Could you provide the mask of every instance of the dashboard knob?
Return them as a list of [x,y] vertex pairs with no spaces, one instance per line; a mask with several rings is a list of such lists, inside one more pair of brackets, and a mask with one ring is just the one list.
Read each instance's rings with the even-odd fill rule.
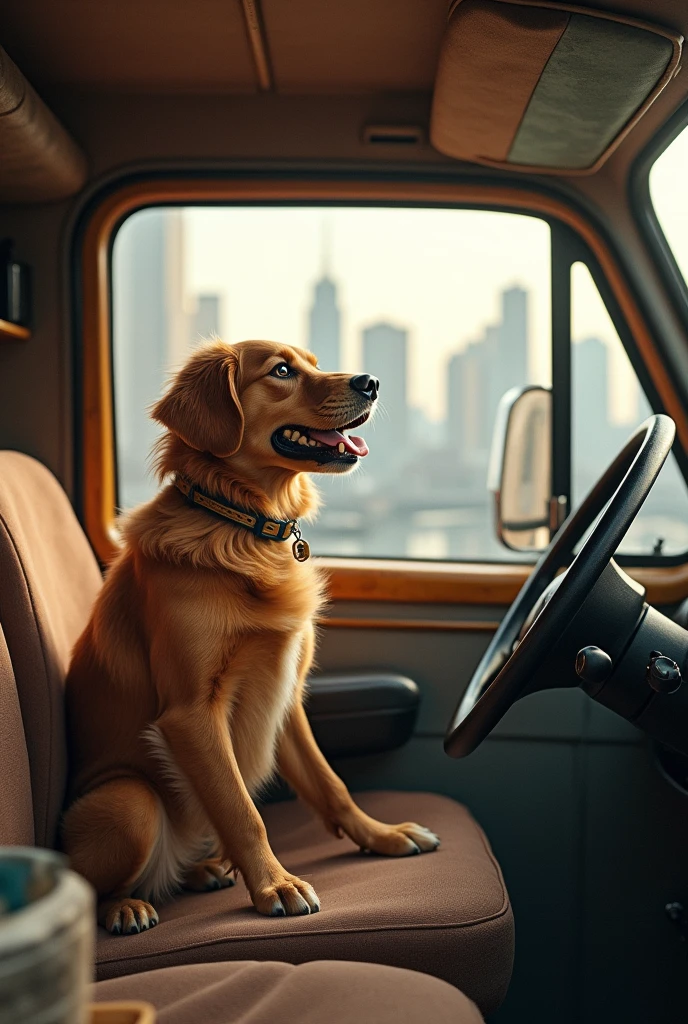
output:
[[585,682],[591,684],[600,684],[606,681],[612,670],[613,664],[612,660],[608,654],[598,647],[594,646],[589,646],[580,650],[576,656],[575,669],[578,676]]
[[680,688],[682,681],[682,675],[678,664],[671,659],[657,651],[652,651],[646,674],[646,679],[650,687],[658,693],[663,694],[673,694]]

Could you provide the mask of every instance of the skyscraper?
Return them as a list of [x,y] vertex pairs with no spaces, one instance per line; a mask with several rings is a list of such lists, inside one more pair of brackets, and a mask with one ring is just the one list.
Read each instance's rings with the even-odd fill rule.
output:
[[491,406],[488,400],[491,380],[490,342],[494,328],[489,328],[483,338],[470,344],[449,359],[447,374],[447,442],[450,449],[456,452],[458,462],[464,469],[483,466],[490,448],[493,426],[491,415]]
[[501,292],[501,318],[499,323],[486,326],[482,337],[451,357],[447,369],[447,428],[449,446],[457,452],[458,460],[464,467],[480,467],[486,462],[491,444],[497,409],[502,396],[511,388],[525,385],[528,380],[528,293],[523,289],[516,286]]
[[398,474],[408,457],[408,441],[409,437],[407,392],[408,332],[385,322],[379,322],[363,330],[363,357],[362,370],[380,379],[380,403],[382,407],[378,412],[368,438],[371,452],[366,459],[366,469],[374,473],[377,479],[390,480]]
[[196,309],[191,319],[191,344],[195,347],[201,340],[210,338],[212,336],[221,336],[220,324],[221,312],[221,300],[218,294],[198,294],[196,302]]
[[315,354],[322,369],[329,372],[338,372],[341,364],[341,316],[338,304],[337,287],[330,274],[328,244],[327,236],[323,233],[321,278],[315,283],[313,300],[309,313],[308,347]]
[[115,309],[113,319],[115,334],[113,350],[115,381],[116,423],[118,450],[119,500],[125,508],[148,498],[154,489],[146,470],[148,454],[160,430],[148,415],[148,409],[160,396],[167,373],[185,357],[189,341],[188,319],[184,307],[183,270],[183,223],[181,210],[150,209],[134,215],[122,228],[115,242],[113,272]]
[[513,387],[521,387],[528,383],[528,294],[523,288],[515,286],[501,292],[501,302],[500,355],[499,360],[506,390]]
[[572,345],[572,424],[574,463],[582,467],[591,466],[591,477],[597,469],[600,461],[613,454],[616,437],[611,427],[609,404],[609,358],[607,346],[599,338],[590,337]]
[[336,284],[327,274],[316,282],[313,301],[309,315],[309,331],[308,344],[311,351],[315,354],[322,369],[329,372],[340,371],[340,344],[341,318],[337,300],[337,291]]

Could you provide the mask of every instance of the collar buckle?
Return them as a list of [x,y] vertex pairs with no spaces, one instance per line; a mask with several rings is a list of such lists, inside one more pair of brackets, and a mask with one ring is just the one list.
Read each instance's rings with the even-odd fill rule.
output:
[[249,530],[257,537],[270,540],[284,541],[293,536],[298,542],[302,538],[297,519],[283,520],[273,519],[258,513],[248,512],[227,502],[212,498],[193,484],[189,480],[178,474],[175,479],[175,483],[189,505],[196,507],[200,506],[209,512]]

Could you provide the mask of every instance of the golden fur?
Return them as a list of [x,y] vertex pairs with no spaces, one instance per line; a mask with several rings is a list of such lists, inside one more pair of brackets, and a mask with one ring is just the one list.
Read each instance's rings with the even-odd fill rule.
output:
[[[201,490],[276,519],[301,518],[315,512],[318,497],[307,473],[342,468],[286,458],[272,447],[272,432],[289,423],[329,430],[351,421],[372,406],[372,399],[351,388],[348,375],[322,373],[309,353],[269,342],[246,342],[233,347],[216,341],[196,351],[174,379],[152,414],[166,429],[155,456],[161,492],[119,522],[124,546],[108,572],[89,622],[74,650],[66,687],[71,766],[63,844],[75,867],[95,886],[99,897],[99,919],[113,932],[136,932],[158,922],[152,904],[180,888],[216,888],[233,883],[233,873],[241,873],[256,909],[272,915],[310,913],[320,908],[312,887],[289,873],[274,856],[252,798],[276,768],[336,835],[346,834],[361,847],[391,856],[435,849],[437,837],[417,824],[384,825],[363,814],[317,748],[303,709],[304,687],[314,653],[314,620],[321,605],[323,585],[316,563],[295,561],[290,542],[271,542],[187,504],[169,477],[180,472]],[[284,380],[273,375],[278,364],[287,363],[295,373]]]

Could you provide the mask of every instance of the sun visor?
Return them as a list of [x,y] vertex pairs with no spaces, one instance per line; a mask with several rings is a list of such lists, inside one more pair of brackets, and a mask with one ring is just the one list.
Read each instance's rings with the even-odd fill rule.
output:
[[451,7],[441,49],[431,117],[431,141],[437,150],[454,158],[511,169],[553,173],[591,173],[597,170],[675,74],[681,54],[682,37],[664,28],[589,9],[553,3],[534,3],[517,0],[458,0]]

